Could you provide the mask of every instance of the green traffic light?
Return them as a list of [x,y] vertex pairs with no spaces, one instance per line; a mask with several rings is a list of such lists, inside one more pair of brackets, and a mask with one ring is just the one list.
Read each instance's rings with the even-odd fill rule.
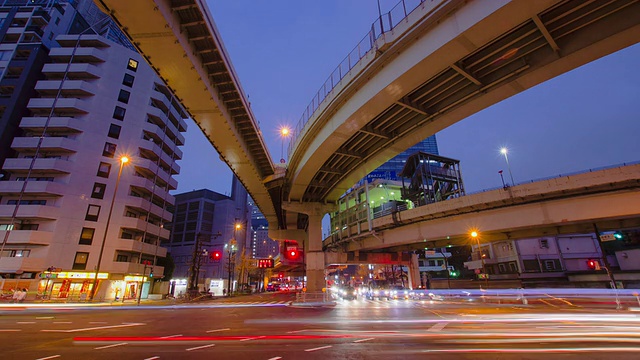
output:
[[622,233],[618,232],[614,233],[614,238],[619,240],[623,238],[623,237]]

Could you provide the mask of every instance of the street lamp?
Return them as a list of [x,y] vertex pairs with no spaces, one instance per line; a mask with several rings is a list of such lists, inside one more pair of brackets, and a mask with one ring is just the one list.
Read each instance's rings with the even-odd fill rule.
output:
[[478,232],[474,230],[470,234],[471,238],[475,240],[477,245],[479,259],[481,260],[483,275],[484,273],[485,283],[485,287],[488,288],[488,274],[486,270],[485,262],[483,254],[482,254],[480,245],[479,236]]
[[120,159],[120,165],[115,185],[114,192],[112,198],[105,228],[103,238],[101,244],[95,275],[93,282],[92,288],[90,294],[89,300],[92,301],[95,295],[97,288],[98,275],[100,270],[101,262],[106,241],[108,231],[113,208],[117,193],[118,187],[120,181],[123,168],[125,164],[129,162],[129,158],[126,156],[122,156]]
[[515,186],[515,184],[510,166],[508,158],[508,150],[505,146],[500,149],[500,153],[504,155],[505,159],[508,169],[510,177],[512,182],[512,186]]
[[286,162],[284,156],[284,146],[285,138],[287,138],[289,137],[291,133],[289,128],[285,126],[281,128],[279,132],[282,140],[281,151],[281,158],[280,163],[284,164]]
[[[233,269],[232,266],[232,257],[235,256],[235,250],[236,242],[235,238],[232,238],[228,244],[225,244],[225,248],[227,248],[228,264],[228,279],[227,292],[227,296],[231,297],[231,285]],[[235,234],[235,229],[234,232]]]

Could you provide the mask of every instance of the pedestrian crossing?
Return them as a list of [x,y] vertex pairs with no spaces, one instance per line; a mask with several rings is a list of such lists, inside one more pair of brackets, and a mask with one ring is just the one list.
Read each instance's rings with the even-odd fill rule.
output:
[[246,306],[287,306],[292,302],[290,301],[233,301],[219,300],[214,302],[209,303],[208,305],[213,306],[222,306],[226,307],[239,306],[237,307]]

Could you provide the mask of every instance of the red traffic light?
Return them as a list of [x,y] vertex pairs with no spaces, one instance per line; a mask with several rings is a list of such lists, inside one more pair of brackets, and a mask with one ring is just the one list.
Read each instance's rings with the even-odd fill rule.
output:
[[270,258],[266,258],[268,259],[258,259],[258,268],[273,268],[274,266],[274,259]]
[[211,254],[211,259],[214,261],[220,261],[222,257],[221,251],[213,251]]
[[597,267],[598,263],[594,260],[588,260],[587,263],[588,268],[592,270],[595,270]]

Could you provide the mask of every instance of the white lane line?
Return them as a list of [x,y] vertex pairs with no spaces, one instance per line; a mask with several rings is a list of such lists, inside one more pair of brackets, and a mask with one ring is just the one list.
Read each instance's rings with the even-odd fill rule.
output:
[[15,322],[18,324],[34,324],[37,322],[26,321],[23,321],[19,322]]
[[289,334],[291,334],[303,332],[308,331],[306,330],[294,330],[296,331],[292,331],[286,332]]
[[93,348],[96,349],[105,349],[120,346],[127,345],[128,343],[124,342],[126,343],[121,343],[109,345]]
[[448,324],[448,322],[439,322],[441,323],[437,323],[428,329],[427,331],[432,332],[438,332],[444,329]]
[[373,340],[376,338],[364,338],[366,339],[362,339],[353,341],[353,343],[357,343]]
[[55,317],[51,316],[44,316],[40,317],[36,317],[36,319],[52,319]]
[[57,358],[62,356],[60,355],[52,355],[54,356],[50,356],[36,359],[37,360],[47,360]]
[[281,357],[275,357],[268,359],[269,360],[279,360],[283,358]]
[[245,338],[238,341],[246,341],[258,339],[267,337],[265,336],[257,336],[259,337]]
[[85,331],[98,330],[105,329],[118,328],[135,326],[146,325],[143,323],[127,323],[129,324],[115,325],[98,327],[86,328],[75,329],[67,330],[53,330],[47,329],[39,330],[42,332],[54,332],[71,333]]
[[182,334],[178,334],[176,335],[172,335],[168,336],[160,337],[160,339],[167,339],[177,337],[183,336]]
[[223,329],[219,329],[209,330],[205,332],[208,333],[223,331],[227,331],[231,329],[229,328],[221,328]]
[[311,352],[324,349],[333,347],[330,345],[326,346],[315,348],[303,350],[306,352]]
[[92,322],[89,322],[89,324],[105,324],[108,322],[100,321],[96,321]]
[[159,356],[155,356],[153,357],[152,357],[144,359],[145,360],[156,360],[161,358]]
[[56,322],[53,322],[53,324],[70,324],[73,322],[69,321],[60,321]]
[[17,329],[0,329],[0,332],[18,332],[23,330]]
[[191,351],[201,349],[207,348],[215,346],[215,344],[208,344],[210,345],[205,345],[191,348],[187,348],[186,351]]

